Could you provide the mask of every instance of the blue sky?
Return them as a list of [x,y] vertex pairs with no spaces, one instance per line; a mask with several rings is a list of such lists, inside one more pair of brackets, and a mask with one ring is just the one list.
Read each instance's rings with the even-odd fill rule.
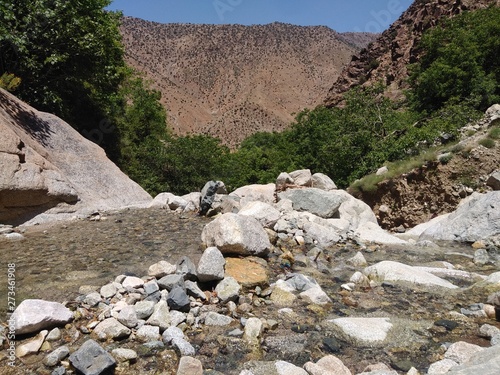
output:
[[325,25],[339,32],[354,31],[382,32],[410,6],[413,0],[115,0],[107,9],[123,11],[125,15],[163,23],[247,24],[265,24],[277,21],[299,25]]

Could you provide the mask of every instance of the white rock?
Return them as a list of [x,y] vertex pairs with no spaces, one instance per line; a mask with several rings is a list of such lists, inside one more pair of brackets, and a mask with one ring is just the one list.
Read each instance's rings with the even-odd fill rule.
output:
[[248,216],[252,217],[258,220],[264,228],[273,228],[276,223],[279,219],[281,215],[279,211],[271,205],[267,203],[257,201],[255,202],[250,202],[246,204],[242,207],[238,213],[239,215]]
[[316,364],[312,362],[308,362],[304,365],[304,369],[311,375],[352,375],[351,371],[346,367],[340,359],[332,355],[328,355],[328,356],[321,358]]
[[115,348],[117,349],[113,349],[111,353],[118,362],[122,362],[133,361],[137,359],[138,355],[134,350],[130,349],[120,348]]
[[258,318],[252,317],[247,320],[247,321],[244,328],[244,332],[243,339],[252,344],[258,344],[263,328],[263,324],[261,320]]
[[274,195],[276,187],[276,185],[272,183],[273,184],[261,185],[248,185],[237,189],[228,195],[240,198],[240,204],[243,205],[249,202],[255,201],[259,201],[271,204],[275,201]]
[[338,328],[341,335],[348,341],[356,345],[367,345],[378,344],[382,342],[386,339],[388,333],[393,326],[390,322],[390,318],[374,318],[352,317],[347,317],[345,318],[339,318],[328,321]]
[[336,185],[330,177],[324,174],[320,173],[315,173],[312,177],[312,187],[315,188],[328,191],[337,189]]
[[56,326],[63,325],[70,322],[73,318],[73,313],[66,307],[59,303],[33,299],[27,299],[20,303],[10,318],[15,322],[15,330],[17,335],[19,335],[37,332],[43,329],[50,329]]
[[121,339],[127,337],[131,334],[131,330],[127,327],[120,323],[117,319],[113,318],[107,318],[98,324],[95,328],[93,333],[101,340],[114,339]]
[[15,352],[17,357],[21,358],[29,354],[37,353],[41,347],[48,333],[46,329],[37,334],[33,339],[23,344],[16,346]]
[[407,244],[407,242],[395,236],[390,234],[386,231],[381,228],[377,223],[367,222],[357,228],[356,233],[360,240],[364,242],[381,244],[392,245],[402,245]]
[[203,367],[201,361],[195,358],[188,356],[183,356],[180,360],[176,375],[203,375]]
[[483,351],[483,348],[477,345],[472,344],[464,342],[456,342],[449,347],[445,354],[445,359],[449,359],[459,364],[462,364],[468,361],[472,355],[479,351]]
[[128,276],[123,280],[122,284],[124,288],[130,288],[137,289],[143,286],[144,285],[144,281],[140,278],[132,276]]
[[452,360],[448,359],[445,359],[438,361],[430,365],[427,374],[430,375],[443,375],[448,373],[450,369],[458,365],[457,363]]
[[276,370],[278,374],[279,375],[308,375],[308,373],[304,370],[290,363],[283,361],[277,361],[275,364]]
[[316,288],[311,288],[299,294],[300,297],[313,304],[321,305],[325,305],[330,303],[332,302],[329,296],[319,287],[314,287]]
[[235,301],[239,296],[241,289],[241,285],[232,277],[227,276],[223,280],[219,282],[215,289],[218,297],[222,303],[226,303],[230,301]]
[[161,299],[154,307],[154,311],[148,319],[146,323],[150,325],[159,327],[162,331],[168,328],[171,324],[170,311],[167,302]]
[[159,279],[167,275],[174,274],[176,271],[176,266],[169,263],[170,262],[164,261],[158,261],[160,262],[154,264],[150,266],[148,270],[148,274],[149,276],[153,276],[158,279]]
[[136,327],[138,323],[138,319],[136,314],[136,310],[134,306],[127,305],[121,309],[115,317],[119,322],[127,327],[132,328]]
[[438,286],[453,289],[458,287],[445,280],[424,271],[419,270],[414,267],[400,263],[391,261],[383,261],[372,266],[366,268],[363,272],[369,279],[381,282],[383,281],[396,282],[406,282],[428,286]]
[[110,283],[105,285],[100,288],[100,293],[103,298],[111,298],[117,293],[118,289],[114,283]]
[[205,226],[202,232],[202,241],[208,247],[216,247],[224,254],[252,255],[259,256],[266,256],[271,248],[271,244],[265,231],[257,220],[251,217],[230,213],[226,213],[217,218],[213,221]]
[[231,317],[213,312],[208,312],[205,318],[205,325],[210,326],[226,326],[232,323],[234,321]]
[[158,341],[160,338],[160,327],[156,326],[147,325],[143,325],[137,330],[136,335],[136,336],[138,340],[143,342]]
[[140,301],[135,304],[134,306],[137,318],[140,319],[145,319],[149,318],[154,311],[155,302],[151,301],[143,300],[145,301]]

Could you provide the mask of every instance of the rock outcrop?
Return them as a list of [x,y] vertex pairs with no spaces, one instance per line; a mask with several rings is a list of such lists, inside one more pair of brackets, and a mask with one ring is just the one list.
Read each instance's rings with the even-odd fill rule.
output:
[[64,121],[53,115],[37,111],[11,94],[0,89],[0,223],[9,224],[20,224],[30,221],[34,223],[59,217],[90,213],[97,210],[115,209],[127,206],[149,203],[152,199],[139,185],[132,181],[113,163],[107,158],[102,148],[86,139]]

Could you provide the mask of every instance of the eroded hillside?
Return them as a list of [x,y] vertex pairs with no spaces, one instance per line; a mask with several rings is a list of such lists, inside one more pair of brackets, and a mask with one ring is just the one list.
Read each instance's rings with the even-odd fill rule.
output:
[[128,63],[146,74],[153,82],[153,86],[162,92],[162,102],[168,110],[170,126],[176,134],[203,133],[218,137],[226,144],[233,146],[240,142],[247,136],[259,131],[280,131],[287,127],[293,119],[292,114],[321,103],[331,86],[358,47],[372,40],[369,34],[343,36],[326,27],[303,27],[277,23],[261,26],[171,24],[161,24],[125,17],[121,28]]
[[331,88],[325,100],[326,106],[334,106],[341,102],[343,94],[353,87],[361,85],[370,86],[380,81],[387,86],[386,95],[393,99],[399,99],[403,97],[403,90],[408,88],[407,81],[409,64],[415,63],[421,54],[418,45],[424,32],[428,29],[434,27],[444,18],[452,17],[468,10],[474,10],[488,7],[490,5],[500,5],[500,0],[416,0],[404,14],[395,22],[373,43],[366,49],[362,50],[360,54],[353,57],[351,62],[343,71],[341,75]]

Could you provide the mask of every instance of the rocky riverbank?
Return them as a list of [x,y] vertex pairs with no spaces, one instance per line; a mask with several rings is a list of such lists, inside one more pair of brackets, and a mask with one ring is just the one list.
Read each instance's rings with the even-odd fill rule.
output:
[[[0,365],[5,374],[35,373],[200,374],[473,374],[498,374],[499,326],[495,319],[496,292],[500,290],[497,228],[472,245],[458,242],[436,245],[429,233],[443,233],[442,229],[422,230],[428,237],[399,238],[381,230],[366,205],[332,186],[325,176],[308,176],[306,170],[279,177],[276,185],[247,187],[230,195],[217,195],[208,214],[219,214],[213,220],[197,216],[185,209],[199,202],[194,196],[157,198],[152,208],[95,215],[86,220],[37,230],[29,227],[18,241],[0,239],[0,246],[21,259],[21,248],[35,249],[37,244],[50,238],[54,246],[45,255],[74,252],[60,263],[71,269],[71,257],[88,250],[87,273],[101,267],[100,279],[83,276],[72,284],[73,292],[64,300],[64,280],[60,281],[61,290],[53,294],[58,303],[45,307],[48,302],[38,300],[21,302],[14,314],[17,332],[15,368],[9,366],[9,341],[4,337]],[[50,284],[63,274],[55,275],[56,267],[39,270],[38,280]],[[496,201],[488,201],[480,213],[496,222]],[[17,273],[35,269],[26,258]],[[26,297],[49,299],[46,295],[36,295],[41,288],[31,290]],[[20,275],[19,289],[24,288],[25,276]],[[467,213],[474,213],[474,204],[469,202]],[[456,212],[454,223],[465,213]],[[442,220],[440,228],[449,228]]]

